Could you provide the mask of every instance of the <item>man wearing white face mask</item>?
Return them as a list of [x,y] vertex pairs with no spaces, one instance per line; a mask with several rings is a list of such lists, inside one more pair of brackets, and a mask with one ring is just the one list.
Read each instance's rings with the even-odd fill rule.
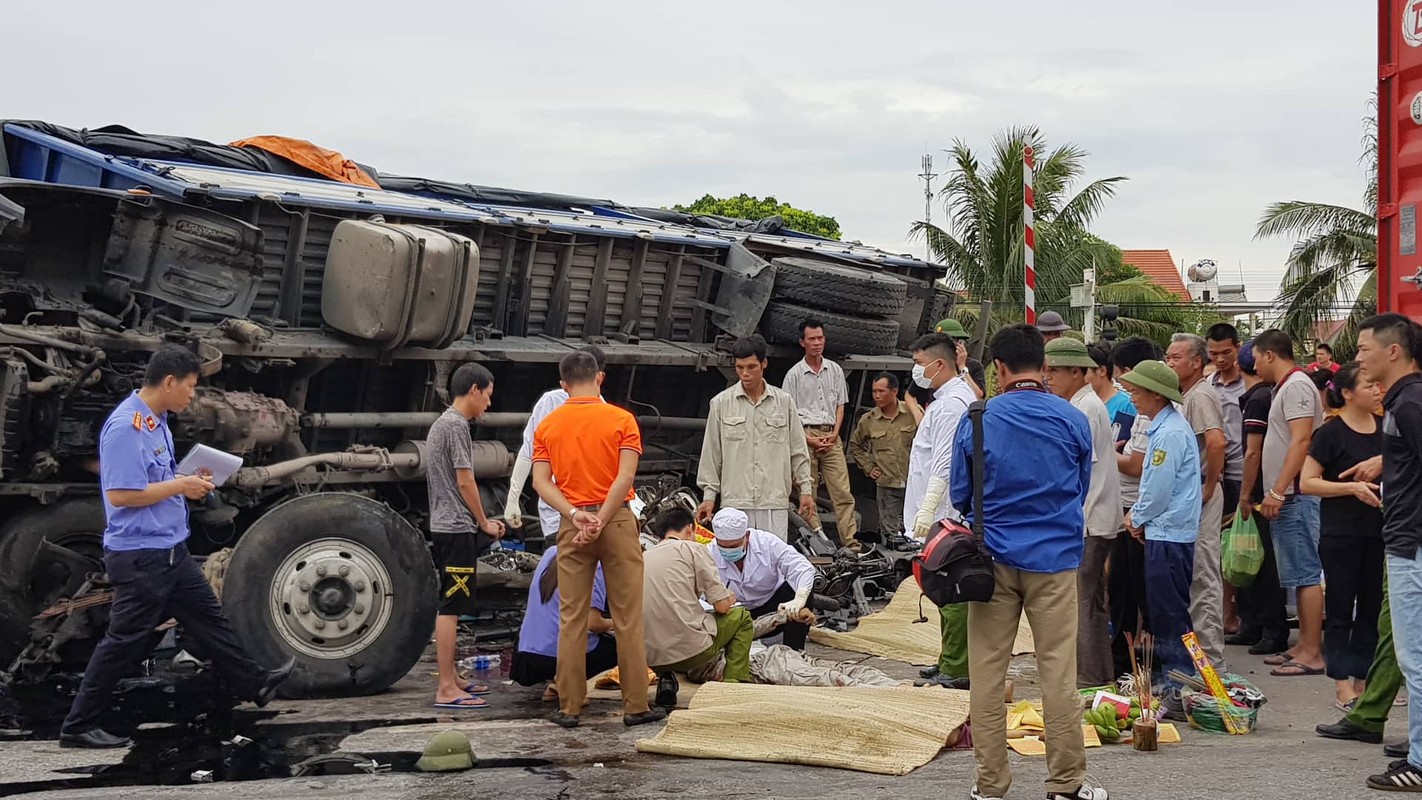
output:
[[[913,343],[913,380],[919,387],[934,389],[934,400],[927,408],[912,445],[905,497],[905,529],[924,541],[939,520],[959,517],[951,507],[948,495],[953,447],[960,419],[969,405],[978,398],[964,377],[967,372],[967,350],[948,335],[934,333],[921,337]],[[967,607],[964,603],[940,608],[941,652],[938,664],[921,671],[922,676],[944,686],[967,689],[968,661],[966,626]]]
[[[753,620],[784,610],[791,619],[806,605],[812,590],[815,573],[813,565],[795,549],[771,533],[750,527],[747,515],[738,509],[723,508],[713,517],[712,526],[716,541],[707,545],[723,582],[749,611]],[[780,628],[785,646],[803,651],[810,626],[800,621],[790,621]]]

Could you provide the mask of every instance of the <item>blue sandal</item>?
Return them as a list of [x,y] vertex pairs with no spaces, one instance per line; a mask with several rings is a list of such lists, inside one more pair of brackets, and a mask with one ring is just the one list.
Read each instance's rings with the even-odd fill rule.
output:
[[485,701],[479,698],[471,696],[465,696],[448,703],[434,702],[432,707],[443,709],[456,709],[460,710],[471,709],[485,709],[489,708],[489,704]]

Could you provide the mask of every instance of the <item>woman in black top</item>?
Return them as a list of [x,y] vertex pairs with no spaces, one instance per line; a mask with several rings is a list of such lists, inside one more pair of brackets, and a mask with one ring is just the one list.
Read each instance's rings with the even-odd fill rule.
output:
[[1322,497],[1319,551],[1324,570],[1326,618],[1324,645],[1328,676],[1336,681],[1336,704],[1346,712],[1365,687],[1365,680],[1378,640],[1377,622],[1383,597],[1384,551],[1381,536],[1382,518],[1377,484],[1339,480],[1339,474],[1381,453],[1383,443],[1379,418],[1373,414],[1380,398],[1376,384],[1361,380],[1356,363],[1338,369],[1326,386],[1329,405],[1340,412],[1316,431],[1300,478],[1302,493]]

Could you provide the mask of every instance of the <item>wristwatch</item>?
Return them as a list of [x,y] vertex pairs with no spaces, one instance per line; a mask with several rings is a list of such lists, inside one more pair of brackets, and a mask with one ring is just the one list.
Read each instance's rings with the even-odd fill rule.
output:
[[1287,499],[1272,489],[1269,489],[1267,493],[1269,497],[1276,500],[1280,502],[1283,502]]

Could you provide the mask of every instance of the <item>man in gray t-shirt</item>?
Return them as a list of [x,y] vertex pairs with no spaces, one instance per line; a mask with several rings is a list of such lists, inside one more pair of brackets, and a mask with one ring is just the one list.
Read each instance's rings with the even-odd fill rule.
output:
[[440,595],[436,629],[436,652],[440,678],[434,706],[451,709],[483,707],[487,703],[477,695],[489,693],[489,687],[479,684],[460,685],[456,663],[458,617],[476,613],[474,589],[481,535],[497,539],[504,535],[504,524],[486,516],[473,473],[473,451],[469,423],[490,407],[493,390],[493,375],[479,364],[466,364],[458,368],[451,378],[452,405],[434,422],[427,436],[424,459],[430,513],[431,551],[440,579]]
[[1272,521],[1271,530],[1281,587],[1296,589],[1299,620],[1299,641],[1286,655],[1286,661],[1271,671],[1272,676],[1323,675],[1322,630],[1323,615],[1322,568],[1318,547],[1321,499],[1300,493],[1297,479],[1306,460],[1313,433],[1324,420],[1321,398],[1311,379],[1294,361],[1292,338],[1280,330],[1267,330],[1255,338],[1256,371],[1260,377],[1275,384],[1262,453],[1263,500],[1259,513]]

